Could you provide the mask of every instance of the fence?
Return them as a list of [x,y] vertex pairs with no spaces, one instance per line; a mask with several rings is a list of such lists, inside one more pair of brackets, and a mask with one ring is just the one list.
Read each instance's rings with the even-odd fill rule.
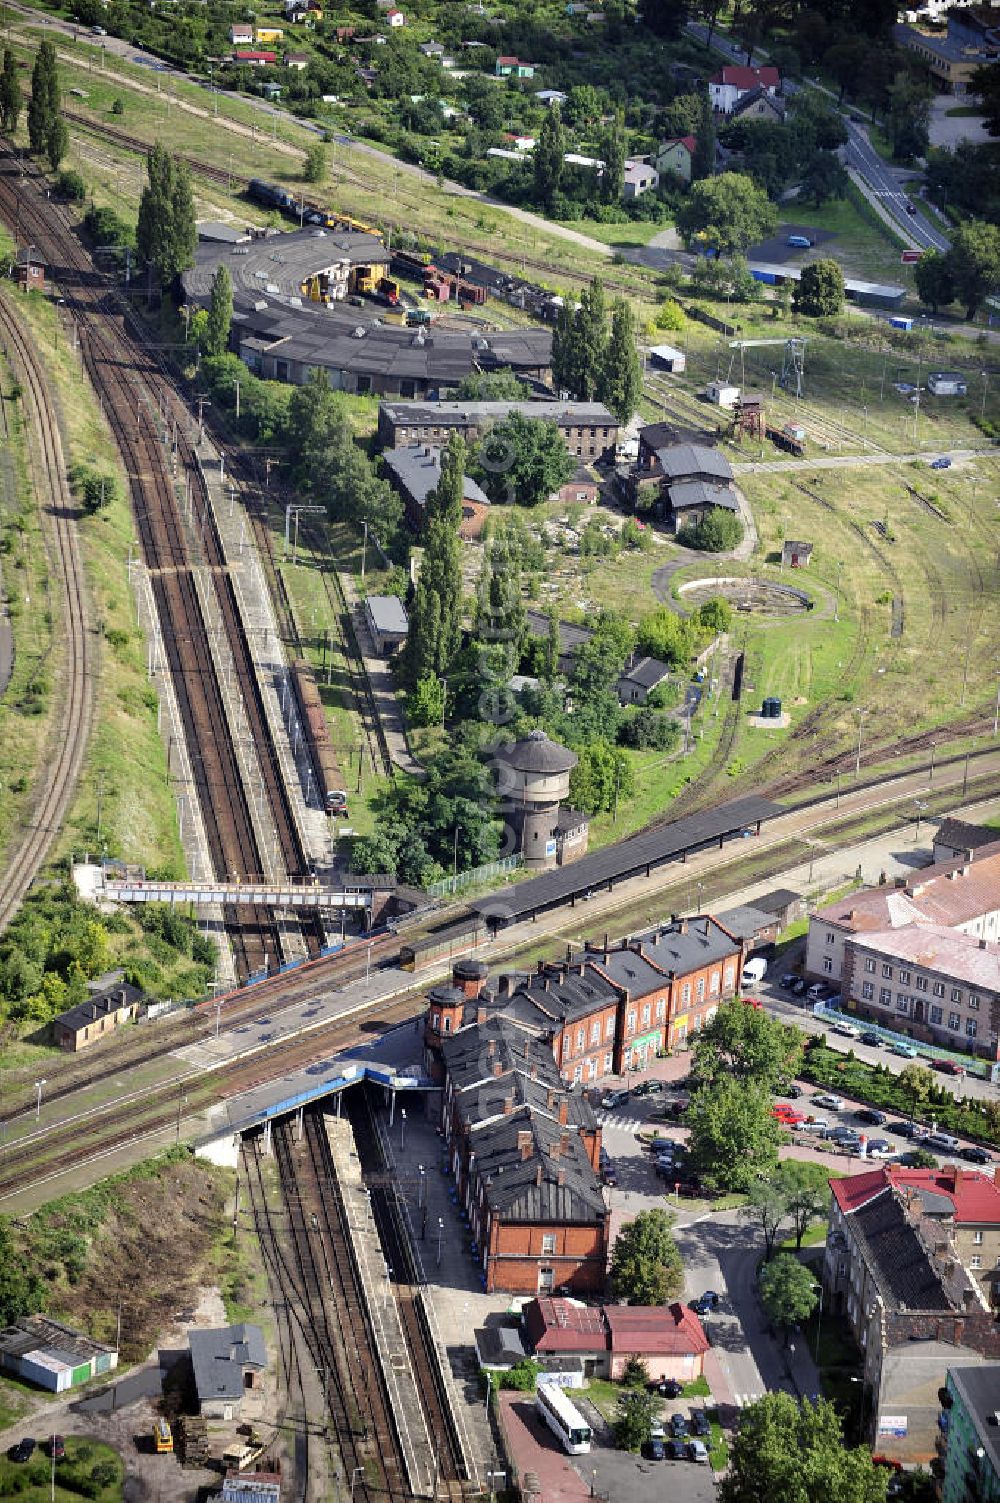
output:
[[513,872],[521,865],[523,859],[520,853],[501,859],[432,883],[425,889],[431,897],[442,897],[454,893],[463,889]]

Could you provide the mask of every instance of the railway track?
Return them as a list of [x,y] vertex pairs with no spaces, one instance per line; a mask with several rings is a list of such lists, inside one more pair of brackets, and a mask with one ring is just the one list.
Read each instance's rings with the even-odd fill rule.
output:
[[[8,151],[0,171],[0,210],[11,224],[19,224],[45,252],[54,277],[63,286],[77,322],[85,366],[100,395],[129,476],[134,511],[187,740],[215,875],[225,879],[236,873],[248,878],[266,875],[266,865],[255,834],[248,793],[241,785],[239,761],[215,662],[203,649],[210,639],[192,572],[194,565],[207,568],[216,597],[279,842],[280,856],[290,876],[304,875],[308,866],[282,780],[246,633],[210,505],[207,486],[187,433],[186,413],[174,427],[174,454],[186,472],[195,512],[201,515],[200,538],[186,537],[167,459],[168,424],[159,407],[163,363],[149,356],[131,330],[127,316],[120,330],[113,322],[118,305],[58,210],[38,197],[34,183],[14,185],[18,169]],[[278,966],[283,958],[277,927],[268,911],[228,911],[226,917],[241,977]]]
[[51,575],[61,595],[65,661],[58,680],[59,713],[53,728],[52,755],[47,762],[27,829],[10,850],[0,881],[0,933],[10,922],[57,836],[79,778],[93,718],[94,654],[90,633],[88,602],[77,529],[76,506],[69,490],[58,423],[44,370],[20,322],[5,297],[0,297],[0,337],[22,390],[37,502],[49,523]]

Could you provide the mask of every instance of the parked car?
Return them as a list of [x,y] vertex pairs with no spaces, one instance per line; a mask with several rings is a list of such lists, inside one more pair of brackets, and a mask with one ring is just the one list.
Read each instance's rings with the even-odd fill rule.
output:
[[611,1188],[616,1188],[619,1182],[615,1165],[609,1162],[602,1166],[602,1176],[604,1184]]
[[686,1459],[686,1447],[684,1441],[679,1439],[669,1439],[666,1443],[666,1451],[667,1459],[674,1460],[682,1460]]
[[789,247],[798,248],[811,248],[814,242],[807,236],[799,234],[788,234],[786,243]]
[[711,1314],[717,1306],[704,1296],[700,1296],[690,1302],[690,1307],[698,1316],[705,1316]]
[[647,1459],[654,1461],[661,1461],[666,1459],[666,1445],[664,1440],[657,1437],[651,1437],[643,1447],[643,1453]]
[[655,1418],[651,1421],[650,1430],[650,1439],[663,1441],[666,1437],[666,1431],[662,1422],[659,1418]]
[[910,1121],[903,1121],[893,1125],[892,1129],[898,1136],[908,1139],[921,1140],[926,1138],[929,1134],[929,1130],[926,1126]]
[[826,983],[818,982],[808,986],[806,994],[810,1000],[817,1001],[825,1000],[831,993],[831,989]]
[[924,1141],[926,1148],[935,1152],[957,1152],[961,1146],[959,1139],[952,1135],[940,1132],[928,1134]]
[[909,1059],[914,1059],[918,1057],[918,1052],[915,1047],[901,1040],[895,1042],[890,1045],[890,1052],[898,1056]]
[[888,1121],[888,1115],[883,1111],[869,1107],[863,1107],[855,1113],[856,1119],[865,1123],[877,1126],[884,1126]]
[[805,1113],[788,1103],[778,1102],[771,1106],[771,1115],[780,1122],[792,1124],[805,1120]]
[[691,1412],[690,1419],[690,1429],[693,1437],[708,1437],[711,1433],[711,1426],[706,1413],[704,1409],[696,1409]]
[[52,1459],[56,1461],[64,1460],[66,1455],[64,1438],[60,1435],[56,1434],[51,1437],[48,1448],[49,1454]]
[[632,1093],[634,1097],[639,1098],[659,1094],[663,1092],[664,1086],[661,1080],[653,1078],[644,1081],[632,1089]]
[[860,1042],[867,1045],[875,1047],[881,1046],[882,1042],[881,1035],[872,1030],[865,1030],[860,1037]]
[[793,1082],[785,1087],[781,1088],[779,1094],[784,1097],[792,1099],[798,1099],[802,1097],[804,1093],[802,1087]]
[[688,1442],[686,1449],[687,1459],[692,1462],[700,1464],[707,1464],[709,1459],[707,1448],[702,1440],[696,1439]]
[[966,1073],[965,1067],[956,1061],[949,1059],[944,1059],[941,1058],[932,1060],[932,1067],[939,1072],[953,1076],[964,1077]]
[[830,1127],[829,1123],[826,1119],[814,1117],[808,1118],[799,1126],[801,1130],[823,1135],[827,1133]]
[[8,1453],[10,1460],[16,1463],[25,1463],[30,1460],[36,1447],[36,1441],[30,1437],[24,1437],[11,1448]]
[[949,456],[941,456],[931,462],[931,468],[939,470],[949,469],[953,463]]
[[678,1380],[671,1378],[664,1378],[659,1380],[653,1380],[650,1385],[651,1390],[666,1398],[672,1399],[680,1397],[683,1391],[683,1384]]
[[796,996],[800,997],[804,995],[808,988],[808,982],[803,978],[798,978],[790,988],[791,992]]
[[835,1034],[856,1040],[860,1040],[860,1032],[854,1025],[841,1022],[836,1022],[831,1027],[831,1032]]
[[882,1158],[896,1153],[894,1147],[888,1139],[882,1138],[874,1138],[867,1141],[866,1148],[867,1154],[871,1157]]
[[840,1112],[844,1106],[844,1099],[835,1094],[823,1092],[812,1096],[812,1104],[828,1110]]
[[977,1145],[969,1145],[961,1148],[961,1156],[970,1162],[981,1165],[989,1165],[992,1161],[991,1155],[983,1148]]
[[600,1104],[603,1109],[612,1110],[624,1104],[629,1098],[629,1091],[625,1090],[612,1090],[607,1092],[601,1100]]
[[679,1411],[671,1415],[669,1422],[669,1431],[672,1438],[679,1439],[687,1438],[688,1433],[688,1420],[686,1416]]
[[792,990],[796,984],[799,978],[793,973],[786,973],[781,976],[779,984],[784,990]]

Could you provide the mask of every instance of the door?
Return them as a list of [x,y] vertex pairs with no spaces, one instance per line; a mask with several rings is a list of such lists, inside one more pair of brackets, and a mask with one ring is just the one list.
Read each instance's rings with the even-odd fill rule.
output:
[[538,1274],[538,1294],[552,1293],[554,1285],[554,1270],[550,1267],[540,1267]]

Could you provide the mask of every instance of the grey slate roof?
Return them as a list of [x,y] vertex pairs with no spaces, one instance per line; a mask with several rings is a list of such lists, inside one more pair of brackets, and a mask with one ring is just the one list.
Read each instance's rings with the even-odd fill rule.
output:
[[676,512],[698,507],[719,507],[732,512],[739,511],[735,493],[728,485],[714,485],[701,480],[691,480],[669,484],[669,498],[671,509]]
[[935,843],[959,850],[964,849],[974,850],[982,846],[993,844],[997,838],[997,831],[988,827],[974,824],[957,818],[948,817],[942,821],[935,834]]
[[[441,471],[441,449],[421,443],[416,443],[383,451],[382,462],[399,488],[409,495],[418,507],[424,507],[439,483]],[[463,499],[488,506],[490,501],[475,480],[468,476],[463,476]]]
[[769,914],[775,914],[801,900],[802,894],[791,889],[777,888],[757,897],[754,906]]
[[851,1221],[865,1252],[865,1260],[886,1303],[890,1308],[906,1310],[949,1310],[953,1308],[941,1278],[932,1263],[924,1246],[891,1190],[887,1189],[852,1214]]
[[718,921],[739,939],[752,940],[759,931],[774,926],[777,921],[775,915],[752,905],[740,905],[717,914]]
[[546,966],[543,972],[528,980],[519,990],[545,1016],[559,1022],[571,1022],[617,1000],[617,994],[614,988],[592,965],[579,960],[567,966]]
[[651,690],[661,683],[669,674],[670,670],[668,665],[652,657],[643,656],[623,671],[620,682],[633,684]]
[[708,916],[704,916],[661,929],[640,937],[641,952],[669,974],[682,975],[734,953],[739,949],[738,943],[726,933],[716,920]]
[[[536,1223],[602,1223],[607,1213],[602,1189],[579,1135],[538,1116],[532,1116],[527,1124],[523,1118],[506,1118],[483,1127],[475,1136],[476,1170],[490,1208],[509,1222]],[[517,1135],[528,1127],[532,1136],[530,1156],[523,1158]]]
[[[562,401],[445,401],[429,403],[415,401],[397,403],[383,402],[379,408],[397,425],[461,427],[505,420],[514,410],[528,418],[539,418],[568,425],[608,427],[611,432],[617,431],[618,422],[603,404]],[[490,334],[489,343],[495,345],[499,336]]]
[[727,459],[716,449],[703,445],[686,443],[667,446],[656,451],[665,477],[669,480],[680,480],[688,477],[705,476],[727,481],[731,480],[733,472]]
[[194,1329],[189,1332],[189,1341],[199,1402],[218,1400],[236,1400],[242,1397],[244,1390],[243,1372],[246,1367],[261,1369],[268,1365],[263,1335],[259,1326],[247,1322],[222,1328]]
[[494,756],[516,770],[533,774],[551,774],[567,772],[577,765],[577,755],[564,746],[553,741],[541,729],[534,729],[518,742],[501,742],[494,749]]
[[216,270],[223,264],[229,270],[233,284],[234,306],[238,307],[268,295],[267,289],[272,288],[283,297],[300,297],[302,281],[344,260],[353,265],[380,264],[388,266],[389,254],[381,240],[373,235],[351,231],[320,230],[311,228],[270,235],[234,244],[213,239],[200,241],[195,250],[195,265],[181,276],[186,297],[207,304]]
[[130,983],[121,982],[90,996],[86,1000],[75,1005],[52,1021],[70,1031],[77,1032],[91,1023],[143,999],[145,993]]
[[408,629],[408,621],[405,608],[397,595],[368,595],[366,599],[366,605],[376,629],[381,633],[406,633]]

